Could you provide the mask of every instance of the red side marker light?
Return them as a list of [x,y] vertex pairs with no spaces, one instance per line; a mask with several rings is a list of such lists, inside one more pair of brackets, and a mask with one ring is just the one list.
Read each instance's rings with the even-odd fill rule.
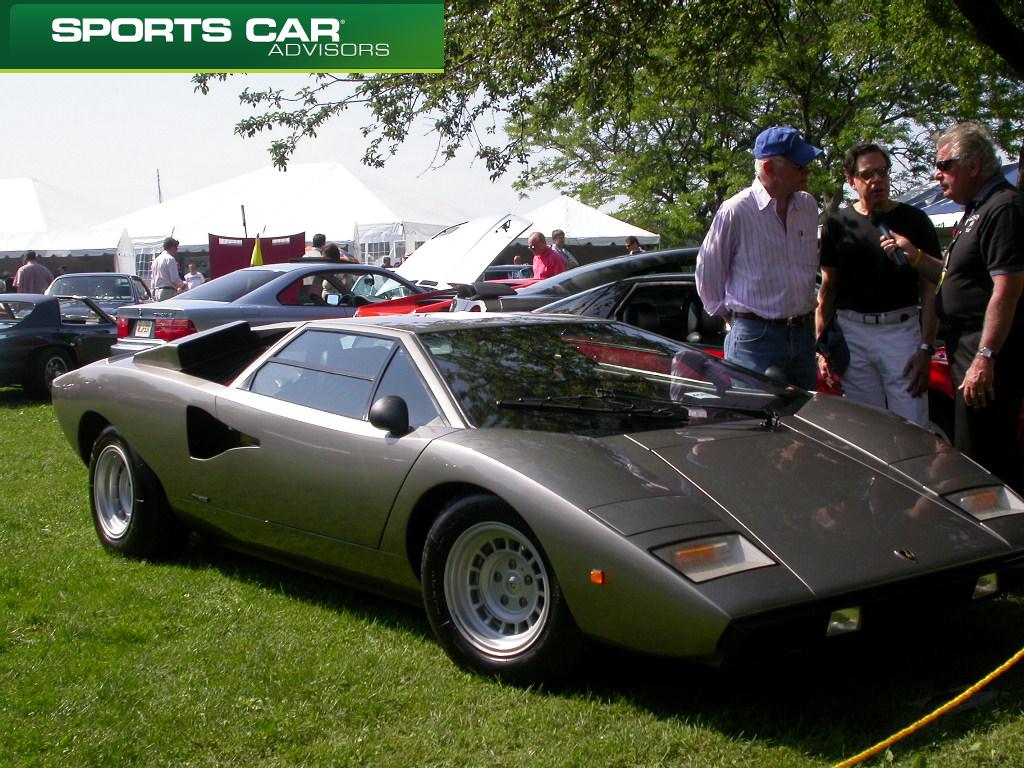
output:
[[590,581],[594,584],[599,585],[603,585],[605,582],[605,574],[603,570],[597,569],[592,569],[590,572]]

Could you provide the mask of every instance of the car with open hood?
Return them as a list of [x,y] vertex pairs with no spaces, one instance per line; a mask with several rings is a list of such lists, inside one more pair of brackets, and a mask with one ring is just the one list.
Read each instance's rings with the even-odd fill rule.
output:
[[503,312],[531,311],[546,304],[594,287],[635,275],[678,271],[694,266],[698,248],[671,249],[617,257],[583,265],[542,280],[481,280],[500,253],[529,230],[533,222],[511,215],[499,217],[483,217],[441,232],[414,252],[397,271],[403,276],[431,290],[421,295],[360,308],[355,315],[367,316],[446,311]]
[[453,660],[469,669],[524,684],[555,680],[580,662],[585,641],[712,663],[766,649],[840,642],[842,637],[899,628],[925,634],[933,616],[994,594],[1024,556],[1024,502],[987,472],[933,435],[884,412],[774,382],[688,346],[619,322],[553,315],[438,313],[262,326],[234,323],[128,357],[112,358],[64,375],[53,384],[55,416],[87,469],[94,527],[104,548],[129,557],[166,557],[182,550],[191,529],[255,554],[422,603],[437,637]]

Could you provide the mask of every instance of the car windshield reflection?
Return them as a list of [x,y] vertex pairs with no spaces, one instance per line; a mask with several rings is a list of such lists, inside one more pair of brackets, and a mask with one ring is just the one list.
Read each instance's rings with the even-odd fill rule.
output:
[[425,333],[419,336],[473,426],[567,432],[596,436],[739,418],[774,419],[779,413],[795,411],[809,395],[718,360],[694,348],[621,324],[597,323],[565,324],[546,322],[531,326],[482,325],[450,331]]

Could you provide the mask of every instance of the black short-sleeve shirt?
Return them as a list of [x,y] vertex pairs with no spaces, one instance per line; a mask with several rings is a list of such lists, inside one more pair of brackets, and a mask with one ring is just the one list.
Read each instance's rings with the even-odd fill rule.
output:
[[[821,266],[835,268],[836,307],[864,313],[880,313],[917,305],[920,299],[919,278],[917,271],[907,266],[897,266],[885,253],[880,244],[881,231],[868,218],[850,205],[828,218],[823,226],[821,240]],[[903,235],[928,254],[939,254],[940,248],[937,235],[927,215],[916,207],[901,203],[890,211],[881,215],[881,219],[892,231]]]
[[[947,255],[946,272],[939,296],[939,309],[942,316],[969,328],[981,328],[993,288],[992,274],[1012,273],[1024,270],[1024,197],[1005,181],[997,184],[980,205],[958,225],[956,235]],[[1019,325],[1021,314],[1018,310],[1015,317],[1015,325]]]

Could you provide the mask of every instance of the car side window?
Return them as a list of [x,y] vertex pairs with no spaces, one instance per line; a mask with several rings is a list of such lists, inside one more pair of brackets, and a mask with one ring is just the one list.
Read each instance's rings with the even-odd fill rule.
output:
[[[710,327],[704,329],[700,322],[706,314],[693,284],[682,284],[678,283],[665,283],[637,284],[616,312],[616,318],[632,325],[681,341],[687,341],[695,331],[699,333],[703,330],[699,344],[715,344],[714,334],[710,333]],[[721,343],[720,335],[717,343]]]
[[75,299],[67,298],[59,298],[59,302],[61,322],[65,324],[84,325],[95,325],[109,321],[105,320],[84,302]]
[[396,344],[394,340],[379,337],[319,330],[309,330],[297,337],[256,372],[249,389],[259,394],[352,418],[365,418],[369,405],[369,398],[382,369]]
[[375,400],[387,395],[395,395],[403,398],[408,407],[410,427],[414,429],[423,426],[441,418],[440,411],[429,391],[407,352],[403,349],[399,348],[384,374],[379,387],[374,397]]
[[132,277],[132,284],[134,287],[135,300],[138,302],[146,301],[151,299],[151,295],[148,288],[139,277]]
[[295,306],[328,306],[326,295],[337,294],[343,297],[342,305],[350,304],[345,299],[352,291],[352,287],[360,276],[361,270],[348,268],[336,270],[326,270],[307,275],[294,281],[278,293],[277,299],[282,305]]

